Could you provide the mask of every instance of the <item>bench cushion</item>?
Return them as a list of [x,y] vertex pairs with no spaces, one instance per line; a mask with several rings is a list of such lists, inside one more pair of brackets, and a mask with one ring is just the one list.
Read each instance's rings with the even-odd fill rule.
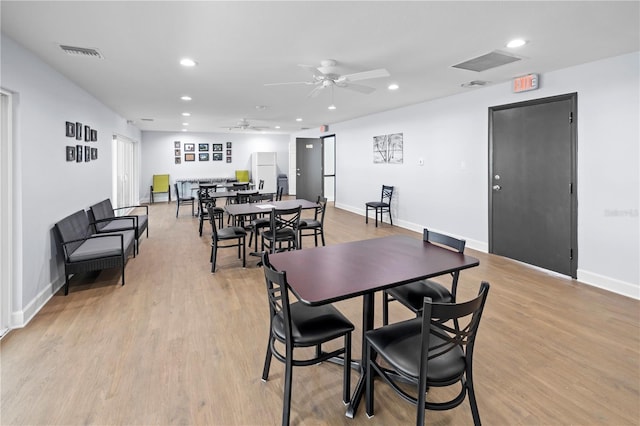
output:
[[96,238],[90,238],[83,242],[69,257],[69,262],[79,262],[103,257],[118,256],[122,254],[119,235],[122,234],[125,253],[128,252],[135,239],[135,232],[131,230],[115,233],[109,233],[95,234],[100,236]]

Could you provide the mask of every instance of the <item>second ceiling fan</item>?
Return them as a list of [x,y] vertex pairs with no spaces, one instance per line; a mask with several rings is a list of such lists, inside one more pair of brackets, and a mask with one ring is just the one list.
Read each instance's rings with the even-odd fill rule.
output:
[[321,66],[317,67],[306,65],[298,65],[312,72],[312,81],[287,82],[281,83],[267,83],[265,86],[302,84],[315,86],[309,94],[308,97],[315,97],[325,88],[333,87],[344,88],[366,94],[372,93],[376,88],[358,84],[354,84],[351,82],[363,80],[386,77],[390,76],[389,72],[384,68],[355,73],[340,75],[337,71],[337,62],[331,59],[321,60]]

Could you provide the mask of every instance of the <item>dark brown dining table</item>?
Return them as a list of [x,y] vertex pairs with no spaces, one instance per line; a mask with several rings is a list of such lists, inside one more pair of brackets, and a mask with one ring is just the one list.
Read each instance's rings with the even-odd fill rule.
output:
[[318,203],[302,199],[292,199],[294,200],[270,201],[266,201],[262,203],[254,203],[232,204],[227,205],[224,207],[227,213],[232,217],[266,213],[270,213],[272,208],[285,209],[293,208],[300,206],[304,209],[313,209],[317,207]]
[[[480,265],[478,259],[408,236],[391,236],[273,254],[269,256],[270,263],[279,271],[286,271],[287,280],[291,290],[300,302],[313,306],[320,305],[363,296],[362,348],[364,352],[366,331],[373,329],[374,323],[374,296],[375,292],[410,282],[451,273]],[[365,390],[366,366],[358,364],[360,376],[346,413],[347,417],[353,418]],[[362,361],[366,354],[362,353]]]

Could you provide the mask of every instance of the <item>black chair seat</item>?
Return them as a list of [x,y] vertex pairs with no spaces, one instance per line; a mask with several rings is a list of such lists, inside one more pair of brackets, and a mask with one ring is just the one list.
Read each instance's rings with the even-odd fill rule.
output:
[[375,201],[376,202],[367,202],[366,205],[367,206],[375,208],[386,207],[387,207],[388,209],[389,205],[388,203],[379,202]]
[[317,220],[307,219],[305,220],[301,220],[299,227],[301,229],[306,229],[317,228],[321,226],[321,222]]
[[[384,357],[394,370],[404,376],[417,381],[419,377],[422,333],[422,318],[417,318],[393,324],[367,333],[367,339],[377,353]],[[429,366],[427,374],[428,383],[449,383],[457,381],[464,374],[466,366],[464,353],[461,347],[457,347],[452,350],[440,356],[435,357],[429,360]],[[432,334],[429,337],[429,350],[439,346],[446,342],[442,339]]]
[[370,201],[365,203],[365,223],[368,223],[368,212],[370,209],[374,210],[375,216],[375,222],[376,228],[378,225],[378,216],[380,217],[380,221],[382,221],[384,213],[388,213],[390,224],[393,225],[393,222],[391,212],[391,201],[394,189],[394,186],[383,185],[381,193],[380,201]]
[[[288,228],[284,228],[276,231],[276,237],[277,241],[290,240],[296,240],[296,233],[292,229]],[[267,230],[262,233],[264,238],[273,239],[273,233],[271,230]]]
[[[316,345],[318,341],[328,341],[342,336],[346,333],[354,330],[353,324],[333,306],[329,305],[316,306],[314,307],[297,302],[290,305],[290,311],[292,327],[292,335],[295,346],[311,346]],[[273,326],[273,331],[279,339],[284,340],[286,338],[282,313],[274,317]]]
[[232,226],[233,227],[228,227],[217,230],[217,235],[219,240],[229,239],[233,239],[242,236],[246,236],[246,231],[242,227],[238,227]]
[[423,306],[424,297],[430,297],[434,303],[453,303],[453,298],[451,293],[447,288],[436,282],[428,280],[421,280],[387,290],[387,294],[391,296],[396,300],[408,307],[414,312],[419,312]]

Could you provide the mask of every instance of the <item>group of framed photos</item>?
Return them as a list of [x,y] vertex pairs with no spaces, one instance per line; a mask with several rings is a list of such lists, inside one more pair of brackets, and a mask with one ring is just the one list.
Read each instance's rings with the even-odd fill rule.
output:
[[[198,147],[197,155],[198,161],[222,161],[224,157],[223,144],[221,143],[215,143],[211,144],[207,143],[198,143],[197,149]],[[179,141],[174,141],[174,156],[175,164],[182,164],[182,150],[184,150],[184,162],[192,162],[196,161],[196,143],[185,143],[183,144]],[[226,142],[226,162],[231,164],[231,152],[232,142]]]
[[[71,122],[67,121],[65,124],[65,137],[74,138],[79,141],[92,142],[97,142],[98,139],[97,130],[93,129],[89,126],[78,122]],[[66,161],[71,162],[86,162],[98,160],[98,148],[94,148],[89,146],[77,145],[73,146],[66,146]]]

